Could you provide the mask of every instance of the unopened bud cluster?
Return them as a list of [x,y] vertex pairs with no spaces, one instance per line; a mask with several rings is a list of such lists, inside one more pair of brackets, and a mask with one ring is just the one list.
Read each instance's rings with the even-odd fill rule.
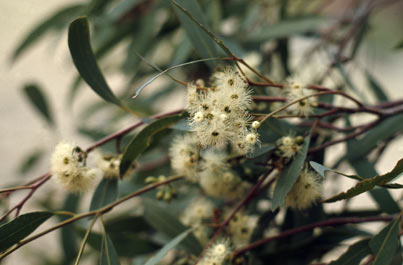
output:
[[[156,198],[159,200],[164,200],[168,202],[170,201],[177,196],[177,192],[175,188],[172,186],[168,184],[168,185],[159,186],[157,189]],[[145,179],[145,182],[149,184],[151,184],[165,181],[167,179],[164,175],[160,175],[162,176],[156,177],[150,176]]]

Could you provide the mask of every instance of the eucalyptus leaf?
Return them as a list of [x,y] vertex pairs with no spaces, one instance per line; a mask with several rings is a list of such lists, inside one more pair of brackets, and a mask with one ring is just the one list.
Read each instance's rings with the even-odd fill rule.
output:
[[73,21],[69,26],[68,41],[69,48],[73,61],[77,69],[81,76],[94,91],[102,98],[106,101],[122,107],[120,100],[113,94],[104,77],[97,63],[90,44],[90,34],[88,21],[86,17],[80,17]]
[[43,223],[48,219],[54,215],[53,213],[49,212],[29,212],[31,213],[24,214],[17,217],[9,222],[4,224],[0,226],[0,253],[6,250],[23,239],[28,236],[33,232]]
[[297,180],[300,172],[303,168],[308,149],[310,141],[310,135],[306,136],[304,142],[304,143],[300,151],[296,153],[296,154],[291,163],[286,166],[285,167],[282,172],[278,179],[277,183],[275,187],[273,196],[272,207],[273,210],[282,205],[288,192],[290,191]]
[[160,261],[165,257],[168,252],[169,251],[174,248],[188,236],[194,229],[195,228],[191,228],[183,232],[177,236],[168,243],[161,249],[159,250],[157,254],[152,257],[145,265],[154,265],[159,264]]
[[328,264],[330,265],[353,265],[360,264],[361,260],[371,253],[371,250],[368,245],[369,239],[364,239],[355,243],[349,247],[347,251],[343,254],[336,260]]
[[41,88],[38,85],[34,84],[28,84],[24,86],[23,90],[25,95],[31,104],[35,109],[47,122],[50,126],[54,126],[54,120],[50,110],[49,104],[45,95]]
[[118,193],[118,180],[114,178],[113,179],[107,178],[103,178],[96,189],[91,200],[90,211],[96,210],[116,200]]
[[100,255],[100,265],[120,265],[119,257],[118,256],[115,248],[109,236],[105,233],[102,238],[102,245]]
[[390,264],[398,248],[398,244],[401,244],[398,240],[399,227],[401,214],[396,218],[387,226],[376,235],[369,241],[369,246],[375,256],[375,259],[372,264],[375,265],[386,265]]
[[136,135],[132,139],[123,152],[123,156],[121,161],[119,171],[120,169],[120,175],[123,176],[131,166],[134,161],[150,146],[153,136],[158,133],[172,126],[181,119],[182,119],[182,115],[173,115],[171,116],[165,117],[157,120],[153,122],[147,126]]
[[388,101],[389,99],[386,93],[382,87],[372,74],[370,72],[366,71],[365,74],[369,87],[377,99],[377,100],[381,102]]
[[44,150],[42,150],[36,149],[29,153],[28,154],[26,157],[24,157],[20,165],[18,170],[20,174],[25,174],[27,173],[37,165],[41,160],[45,153]]
[[[158,231],[162,233],[170,238],[173,238],[179,234],[184,233],[182,232],[187,231],[187,227],[182,224],[177,218],[176,216],[172,214],[169,210],[160,206],[155,202],[145,198],[143,202],[145,207],[144,217],[149,223],[152,226]],[[178,244],[187,251],[195,255],[199,255],[202,250],[202,247],[192,233],[190,235]]]

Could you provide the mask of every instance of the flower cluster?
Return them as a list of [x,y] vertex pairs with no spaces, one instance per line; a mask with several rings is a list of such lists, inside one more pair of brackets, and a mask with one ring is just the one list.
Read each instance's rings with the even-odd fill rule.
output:
[[294,209],[303,210],[309,208],[321,195],[321,180],[317,173],[306,168],[301,171],[299,176],[296,182],[293,187],[290,191],[286,196],[285,201],[285,205]]
[[63,185],[65,189],[74,192],[83,192],[87,190],[91,187],[93,181],[96,176],[96,171],[85,166],[86,153],[77,146],[73,144],[65,142],[60,142],[55,148],[55,150],[51,158],[51,170],[54,180]]
[[254,229],[255,228],[257,223],[257,219],[252,217],[241,211],[237,213],[236,214],[231,220],[228,227],[231,238],[232,243],[238,248],[243,246],[249,243],[250,240]]
[[251,127],[251,123],[252,119],[247,110],[250,108],[252,103],[251,92],[245,79],[233,68],[226,68],[224,71],[215,73],[213,77],[212,87],[201,87],[197,84],[189,84],[188,89],[188,104],[187,109],[190,114],[190,124],[197,137],[198,141],[203,148],[214,147],[221,149],[230,143],[234,151],[243,155],[253,150],[255,144],[259,142],[257,133],[255,128]]
[[312,95],[312,92],[306,88],[306,85],[295,80],[295,78],[291,78],[287,80],[287,84],[284,89],[284,93],[288,100],[288,101],[293,102],[291,101],[302,99],[295,104],[291,105],[288,109],[292,114],[305,116],[306,117],[313,112],[313,108],[317,106],[317,101],[315,97],[310,97],[303,99],[304,97]]
[[290,135],[288,135],[282,137],[278,139],[276,143],[278,151],[277,150],[277,155],[284,158],[289,159],[295,155],[301,148],[302,145],[305,139],[301,136],[294,137]]
[[206,253],[203,257],[199,264],[204,265],[212,265],[212,264],[216,265],[220,265],[224,263],[224,262],[229,256],[231,252],[231,248],[229,244],[228,240],[221,240],[216,243],[209,248],[208,249]]

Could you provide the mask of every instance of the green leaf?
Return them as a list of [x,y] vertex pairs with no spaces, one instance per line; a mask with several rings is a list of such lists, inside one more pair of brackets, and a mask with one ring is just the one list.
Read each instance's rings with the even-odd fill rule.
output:
[[304,142],[304,143],[300,151],[296,154],[291,163],[286,166],[279,177],[274,191],[272,203],[272,209],[275,209],[284,203],[285,198],[287,194],[292,188],[298,178],[300,172],[303,168],[308,149],[310,141],[310,135],[306,136]]
[[118,193],[118,180],[116,179],[103,178],[101,182],[100,182],[93,195],[90,206],[90,211],[96,210],[116,200]]
[[205,58],[208,57],[214,57],[218,55],[214,46],[214,42],[218,44],[227,55],[231,57],[233,56],[233,54],[228,47],[224,44],[222,40],[218,38],[215,34],[206,27],[206,23],[200,8],[195,0],[181,0],[177,1],[171,0],[175,7],[175,10],[178,15],[181,22],[189,38],[198,52]]
[[356,196],[372,189],[377,185],[383,185],[387,183],[397,177],[403,173],[403,160],[402,158],[390,172],[383,175],[378,175],[373,177],[367,178],[357,183],[356,185],[345,192],[343,192],[324,201],[325,202],[333,202],[345,199],[348,199]]
[[134,161],[148,148],[151,143],[151,140],[154,135],[174,125],[178,121],[182,118],[181,115],[175,115],[162,118],[153,122],[147,126],[136,135],[132,139],[123,152],[123,156],[121,161],[119,170],[122,177],[131,166]]
[[17,217],[11,221],[0,226],[0,252],[6,250],[35,231],[35,229],[52,216],[55,214],[48,212],[29,212],[31,213],[24,214]]
[[388,265],[392,260],[400,243],[398,240],[399,226],[400,222],[401,212],[397,218],[376,235],[369,241],[369,246],[375,256],[375,260],[373,261],[372,265]]
[[365,258],[371,251],[368,245],[369,239],[365,239],[357,242],[350,246],[347,251],[336,260],[328,264],[331,265],[353,265],[360,264],[361,260]]
[[403,123],[401,122],[403,119],[403,114],[400,114],[389,118],[385,120],[374,128],[363,137],[361,139],[353,141],[349,141],[352,146],[351,151],[347,153],[347,159],[353,161],[362,158],[375,148],[377,147],[378,143],[387,139],[403,131]]
[[124,216],[119,218],[110,220],[106,223],[105,222],[105,227],[109,234],[120,233],[132,233],[130,234],[151,231],[153,230],[151,226],[146,221],[143,216]]
[[324,166],[316,162],[312,161],[309,162],[309,163],[314,170],[323,177],[325,177],[325,172],[328,171],[335,172],[333,173],[339,174],[352,179],[359,180],[364,180],[364,178],[360,176],[356,175],[348,175],[330,168]]
[[177,236],[168,243],[161,249],[158,252],[158,253],[149,260],[148,261],[145,265],[155,265],[159,263],[165,256],[168,252],[169,251],[174,248],[188,236],[194,229],[195,228],[191,228],[183,232]]
[[38,163],[44,155],[44,150],[34,150],[34,151],[30,153],[25,157],[24,158],[21,163],[18,170],[20,174],[24,175],[25,174],[31,170],[34,166],[38,164]]
[[354,58],[358,51],[361,46],[363,39],[364,41],[365,36],[368,32],[369,16],[365,16],[362,20],[360,24],[358,32],[355,36],[351,54],[350,57],[350,58]]
[[31,30],[19,44],[13,53],[12,60],[14,61],[26,50],[36,42],[47,32],[51,30],[60,28],[65,25],[66,25],[75,17],[80,14],[83,9],[83,4],[75,4],[63,8],[53,14],[49,17],[45,19]]
[[[64,257],[63,264],[69,264],[76,259],[76,256],[78,252],[78,245],[77,238],[76,234],[74,230],[74,223],[64,226],[60,229],[61,237],[61,243]],[[76,212],[80,201],[80,196],[76,194],[72,193],[68,193],[61,210],[65,211]],[[70,216],[60,215],[59,218],[60,221],[64,221],[71,217]]]
[[[170,212],[167,208],[163,208],[157,205],[154,201],[145,199],[143,202],[145,207],[144,217],[154,228],[170,238],[173,238],[179,234],[187,230],[187,227],[182,224],[177,218],[177,217]],[[193,234],[191,234],[186,238],[178,244],[185,250],[195,255],[199,255],[203,249],[200,244]]]
[[80,17],[72,22],[69,27],[68,38],[68,44],[73,61],[80,75],[95,92],[106,101],[122,107],[121,103],[112,92],[105,79],[97,63],[90,44],[90,34],[88,21],[86,17]]
[[403,40],[401,40],[394,48],[395,50],[402,49],[403,49]]
[[50,126],[54,125],[53,115],[52,117],[48,103],[46,97],[41,89],[38,85],[34,84],[29,84],[24,86],[23,90],[25,95],[31,104],[39,114],[41,114],[43,118],[47,121]]
[[368,84],[371,90],[377,99],[378,101],[383,102],[390,100],[376,79],[369,73],[371,72],[366,71],[365,74]]
[[276,145],[272,143],[263,143],[262,145],[257,147],[250,156],[247,157],[250,158],[255,158],[267,153],[275,149],[276,147]]
[[285,20],[283,20],[273,25],[263,26],[260,30],[254,31],[250,35],[246,40],[253,42],[260,42],[272,39],[276,39],[304,33],[317,31],[320,27],[328,18],[311,16],[307,17],[292,18]]
[[100,265],[120,265],[119,257],[118,256],[114,246],[109,236],[105,233],[102,238],[102,244],[100,256]]

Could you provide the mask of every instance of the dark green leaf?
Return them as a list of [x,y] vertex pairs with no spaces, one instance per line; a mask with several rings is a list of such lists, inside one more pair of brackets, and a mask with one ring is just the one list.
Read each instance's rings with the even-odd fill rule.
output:
[[388,265],[392,261],[393,257],[396,252],[399,243],[398,238],[399,228],[401,213],[399,216],[379,233],[372,238],[369,242],[369,246],[375,256],[375,259],[372,264],[375,265]]
[[30,213],[24,214],[17,217],[11,221],[0,226],[0,252],[2,252],[26,237],[36,230],[35,229],[52,216],[54,214],[50,212],[32,212]]
[[271,143],[265,143],[260,146],[258,146],[248,158],[255,158],[267,153],[275,149],[276,147],[276,145]]
[[212,32],[206,27],[206,23],[204,20],[203,15],[200,8],[195,0],[190,1],[188,0],[181,0],[177,1],[171,0],[171,1],[175,6],[175,10],[178,15],[181,22],[187,33],[189,38],[198,52],[205,58],[212,57],[216,57],[218,54],[215,49],[214,42],[217,43],[228,56],[233,56],[233,54],[227,46]]
[[158,252],[158,253],[149,260],[148,261],[145,265],[154,265],[159,264],[159,263],[165,256],[168,252],[169,251],[174,248],[188,236],[194,229],[195,228],[191,228],[183,232],[177,236],[168,243],[161,249]]
[[99,184],[93,195],[91,202],[90,209],[90,211],[96,210],[116,200],[118,193],[118,180],[116,179],[103,178],[101,182]]
[[131,166],[134,161],[148,148],[151,143],[151,140],[154,135],[174,125],[178,121],[183,117],[180,115],[175,115],[171,116],[165,117],[155,121],[150,124],[142,130],[136,135],[133,138],[130,142],[126,147],[124,151],[120,166],[120,174],[122,177]]
[[299,174],[302,169],[304,165],[305,160],[310,141],[310,135],[306,136],[304,142],[304,143],[301,149],[295,156],[289,165],[284,168],[283,171],[279,177],[274,191],[272,203],[272,209],[275,209],[284,203],[285,198],[287,194],[292,188],[298,178]]
[[[187,230],[187,227],[182,224],[168,209],[160,207],[153,201],[144,199],[144,210],[145,208],[144,216],[147,221],[158,231],[159,231],[170,238],[173,238],[179,234]],[[202,247],[192,233],[188,237],[179,243],[180,246],[187,251],[197,256],[202,251]]]
[[69,27],[68,38],[68,44],[73,61],[77,69],[81,76],[96,93],[106,101],[117,105],[122,106],[121,102],[115,96],[106,82],[102,73],[98,66],[90,44],[90,37],[88,21],[86,17],[80,17],[72,22]]
[[[207,26],[204,15],[197,1],[193,0],[180,0],[173,4],[175,5],[174,9],[189,39],[192,43],[194,47],[199,54],[202,58],[217,57],[218,55],[214,41],[210,37],[197,23],[200,23]],[[185,12],[180,7],[186,9],[187,13],[183,13]]]
[[351,151],[347,153],[348,160],[354,161],[355,159],[359,159],[363,157],[376,147],[381,142],[389,138],[398,133],[403,131],[403,122],[401,122],[403,119],[403,113],[398,115],[394,116],[385,120],[374,128],[363,137],[360,140],[350,141],[352,146]]
[[43,116],[50,126],[54,126],[54,121],[50,111],[49,105],[45,96],[43,92],[39,86],[35,84],[27,84],[29,85],[25,85],[23,90],[25,95],[36,111]]
[[327,19],[323,17],[313,17],[311,16],[309,17],[291,18],[287,20],[283,20],[275,24],[263,27],[259,30],[253,32],[247,39],[248,41],[259,42],[265,41],[271,39],[275,39],[287,37],[292,35],[301,34],[308,32],[313,32],[319,29],[319,28],[323,23]]
[[111,240],[107,234],[104,234],[102,238],[102,244],[100,256],[100,265],[120,265],[119,257],[118,256],[114,246]]
[[106,223],[105,222],[105,227],[109,234],[120,233],[137,233],[151,231],[152,227],[147,223],[143,216],[126,216],[110,220]]
[[20,174],[25,174],[30,170],[36,165],[37,165],[39,161],[40,161],[44,154],[44,151],[42,150],[34,150],[33,152],[29,153],[27,157],[24,158],[18,170]]
[[377,99],[377,100],[381,102],[390,100],[388,98],[388,97],[376,79],[367,71],[365,73],[367,81],[371,90]]
[[403,40],[402,40],[393,48],[397,50],[399,49],[402,49],[403,47]]
[[75,17],[80,14],[83,9],[83,4],[73,4],[75,5],[68,6],[61,9],[49,17],[45,19],[31,30],[29,34],[23,39],[15,50],[13,54],[12,60],[15,61],[25,50],[31,46],[43,36],[47,31],[58,28],[62,26],[66,25]]
[[367,256],[371,251],[368,245],[369,239],[366,239],[359,241],[349,247],[347,251],[336,260],[328,264],[330,265],[353,265],[360,264],[361,260]]
[[345,192],[343,192],[324,201],[327,202],[334,202],[339,200],[348,199],[370,190],[377,185],[382,185],[386,184],[398,176],[403,173],[403,159],[401,159],[396,165],[391,172],[383,175],[379,175],[372,177],[367,177],[363,180],[359,182],[352,188],[351,188]]
[[[64,259],[64,264],[69,264],[74,261],[78,252],[78,245],[77,238],[76,234],[74,230],[74,223],[62,227],[60,230],[61,236],[61,243],[63,251]],[[80,201],[79,195],[72,193],[68,193],[61,210],[65,211],[76,212]],[[71,217],[70,216],[60,215],[59,218],[60,221],[64,221]]]

